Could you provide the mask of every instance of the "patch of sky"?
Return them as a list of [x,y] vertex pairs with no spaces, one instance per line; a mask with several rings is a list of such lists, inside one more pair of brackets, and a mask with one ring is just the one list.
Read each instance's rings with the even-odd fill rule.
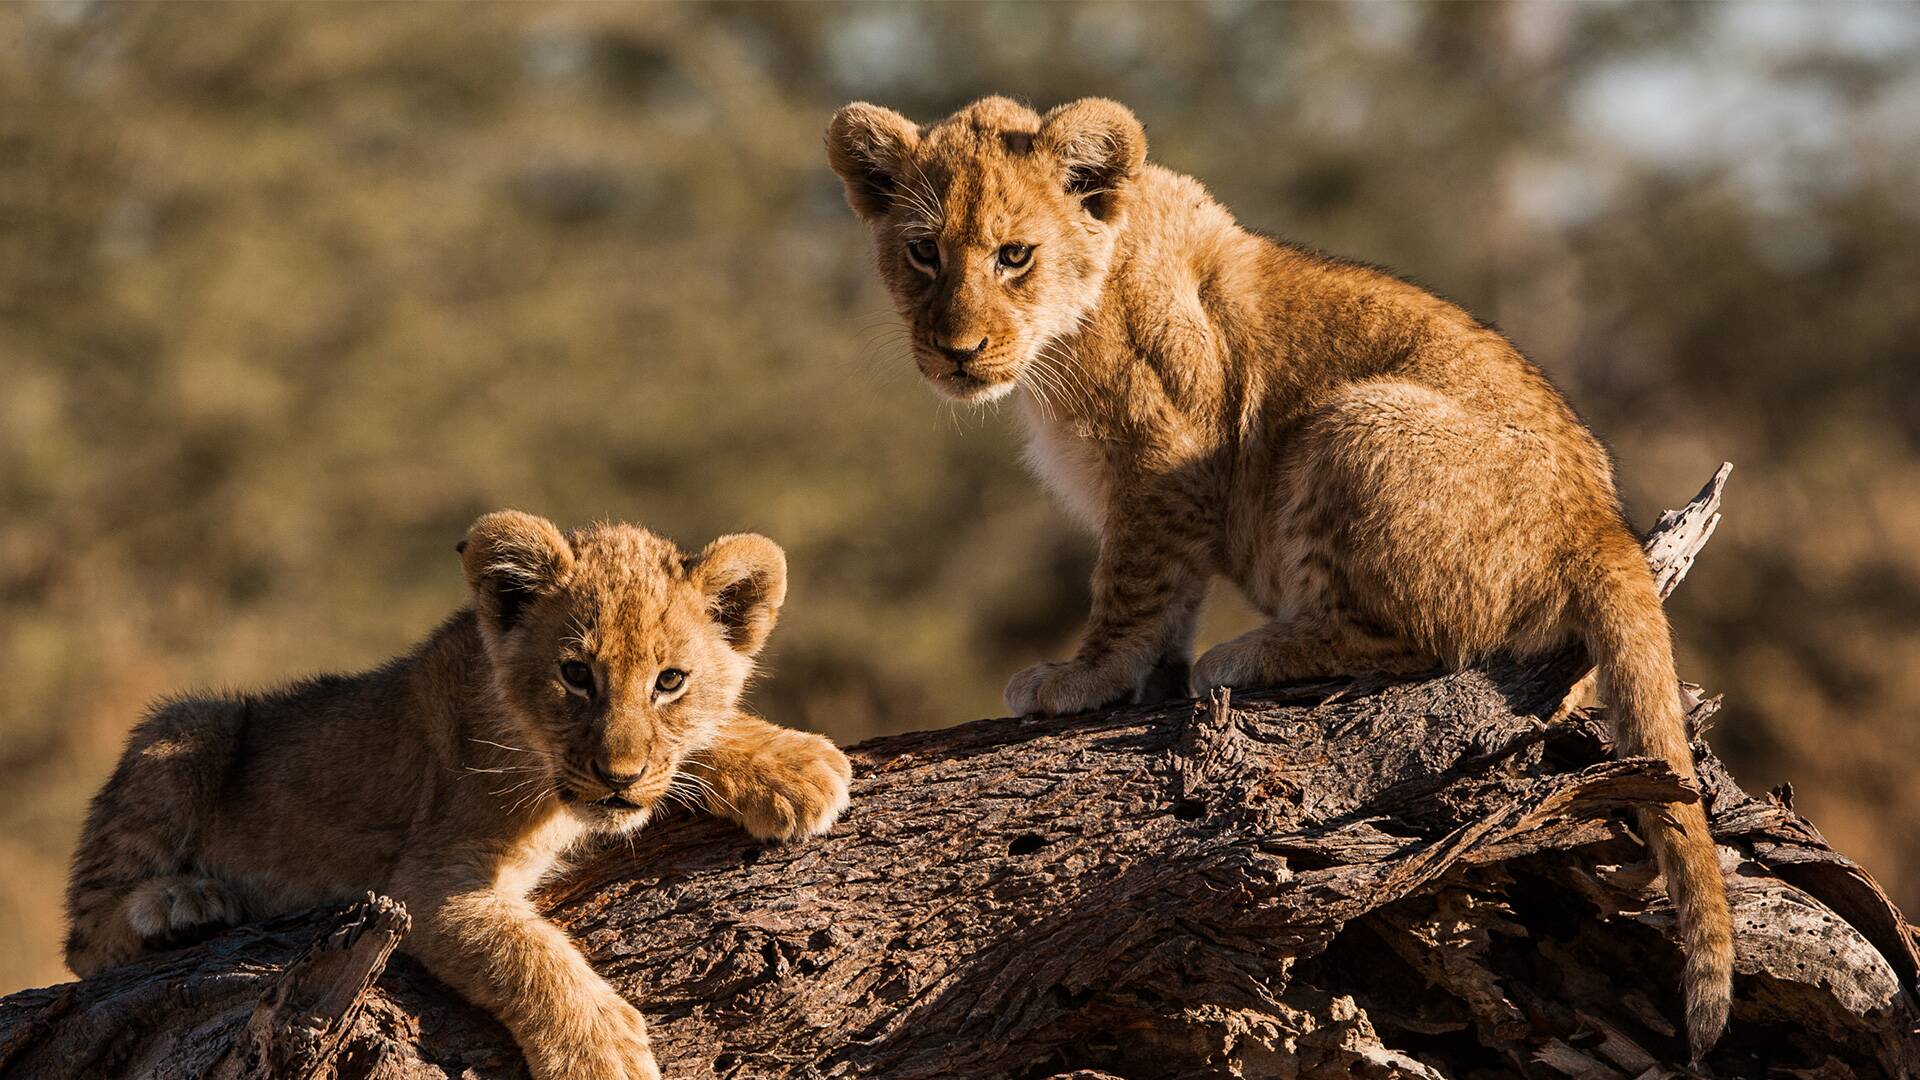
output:
[[855,8],[852,16],[831,25],[826,40],[826,61],[836,81],[843,87],[863,95],[877,96],[889,92],[917,89],[933,72],[934,58],[930,32],[920,8],[892,7]]
[[1072,54],[1097,70],[1111,73],[1125,70],[1141,60],[1145,43],[1145,29],[1139,8],[1131,5],[1098,4],[1081,8],[1074,16],[1068,35],[1068,46]]
[[1633,58],[1600,66],[1575,89],[1571,117],[1581,134],[1652,167],[1688,177],[1724,171],[1767,211],[1786,211],[1810,192],[1841,191],[1858,180],[1855,171],[1838,160],[1847,104],[1830,86],[1809,78],[1780,79],[1740,65],[1676,55]]
[[1773,0],[1715,5],[1710,33],[1725,48],[1762,57],[1781,58],[1824,56],[1873,61],[1920,61],[1920,3],[1864,0],[1817,3]]

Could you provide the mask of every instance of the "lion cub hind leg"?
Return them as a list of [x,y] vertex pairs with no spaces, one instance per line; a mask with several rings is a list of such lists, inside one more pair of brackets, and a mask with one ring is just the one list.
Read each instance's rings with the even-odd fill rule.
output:
[[127,923],[142,940],[157,946],[182,944],[201,939],[220,929],[245,921],[245,910],[237,894],[226,884],[209,877],[181,875],[153,879],[136,886],[127,898],[124,908]]
[[1351,600],[1335,582],[1329,552],[1333,546],[1314,531],[1329,532],[1317,513],[1306,512],[1296,503],[1287,516],[1270,566],[1253,593],[1268,610],[1288,613],[1206,651],[1193,666],[1190,689],[1199,697],[1218,687],[1247,688],[1269,686],[1289,681],[1347,675],[1410,675],[1437,667],[1436,658],[1355,616]]
[[851,767],[845,755],[824,736],[785,728],[739,713],[728,723],[715,743],[686,766],[685,776],[712,812],[733,819],[760,840],[793,840],[824,833],[848,806]]
[[1194,665],[1191,689],[1199,697],[1218,687],[1248,688],[1269,686],[1295,680],[1351,675],[1412,675],[1435,668],[1438,661],[1393,638],[1376,634],[1339,615],[1321,615],[1269,622],[1206,651]]
[[220,794],[244,708],[232,702],[180,701],[159,708],[137,726],[112,777],[93,800],[73,861],[66,900],[69,929],[66,945],[67,964],[82,977],[132,959],[145,950],[181,943],[203,927],[241,922],[247,915],[232,889],[188,870],[198,862],[196,847],[202,826]]

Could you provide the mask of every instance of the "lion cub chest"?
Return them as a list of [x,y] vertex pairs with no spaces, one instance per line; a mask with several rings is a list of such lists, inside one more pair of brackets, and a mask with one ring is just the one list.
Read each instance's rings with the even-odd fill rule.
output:
[[1024,456],[1027,466],[1079,524],[1097,534],[1104,525],[1111,484],[1104,451],[1099,441],[1079,430],[1072,422],[1051,417],[1024,393],[1021,399],[1023,417],[1029,434]]

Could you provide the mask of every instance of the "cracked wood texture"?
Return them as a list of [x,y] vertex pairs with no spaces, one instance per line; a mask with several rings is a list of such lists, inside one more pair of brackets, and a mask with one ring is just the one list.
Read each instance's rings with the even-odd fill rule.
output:
[[[1391,683],[1336,681],[1065,718],[989,720],[859,745],[853,809],[828,838],[762,848],[722,821],[682,816],[584,858],[545,889],[544,905],[600,970],[645,1011],[667,1076],[948,1078],[1653,1077],[1686,1075],[1673,918],[1625,811],[1638,803],[1692,797],[1661,763],[1610,760],[1603,715],[1568,706],[1585,660],[1574,655]],[[0,1075],[32,1077],[524,1077],[506,1033],[391,948],[405,931],[405,914],[376,900],[243,928],[79,982],[0,999]],[[1791,789],[1750,797],[1699,742],[1702,784],[1731,888],[1738,956],[1733,1025],[1701,1073],[1718,1077],[1904,1077],[1920,1069],[1920,939],[1870,877],[1793,811]],[[1670,587],[1712,531],[1725,469],[1685,511],[1664,518],[1648,550]],[[1692,719],[1702,730],[1718,699],[1696,702]]]

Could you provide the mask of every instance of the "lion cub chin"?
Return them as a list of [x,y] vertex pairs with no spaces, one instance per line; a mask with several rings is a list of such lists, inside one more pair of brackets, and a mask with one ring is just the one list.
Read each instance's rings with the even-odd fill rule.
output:
[[770,841],[823,833],[847,806],[850,770],[847,758],[824,737],[780,728],[739,711],[738,700],[785,597],[786,569],[782,549],[760,535],[725,536],[692,557],[636,526],[607,524],[565,534],[545,519],[509,510],[480,517],[460,547],[473,600],[409,654],[363,675],[323,676],[269,693],[172,699],[137,725],[114,775],[94,800],[71,871],[67,962],[81,977],[224,925],[381,891],[406,903],[416,928],[403,944],[439,977],[496,1014],[515,1035],[536,1078],[657,1078],[642,1015],[594,971],[561,931],[538,914],[526,895],[562,852],[581,838],[637,828],[664,799],[705,806]]

